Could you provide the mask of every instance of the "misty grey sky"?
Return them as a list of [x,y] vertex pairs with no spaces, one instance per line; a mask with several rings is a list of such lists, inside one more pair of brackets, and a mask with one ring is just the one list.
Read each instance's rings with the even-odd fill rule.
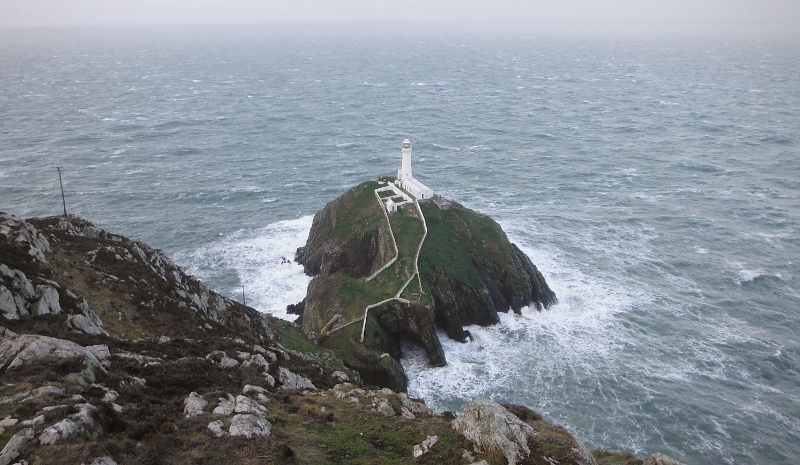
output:
[[665,27],[712,27],[736,30],[749,28],[794,30],[800,28],[800,0],[257,0],[0,0],[0,27],[49,27],[186,24],[253,24],[322,22],[327,23],[354,22],[372,23],[383,22],[461,22],[475,24],[510,24],[530,30],[586,27],[597,29]]

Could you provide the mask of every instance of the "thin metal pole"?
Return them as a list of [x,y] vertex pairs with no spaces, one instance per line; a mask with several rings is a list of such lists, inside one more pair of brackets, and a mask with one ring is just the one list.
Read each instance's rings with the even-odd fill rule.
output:
[[245,289],[244,285],[243,287],[242,285],[242,304],[246,306]]
[[59,176],[59,180],[61,191],[63,208],[64,216],[67,217],[67,213],[65,201],[65,197],[63,185],[62,175],[61,170],[62,166],[56,166],[54,167],[58,170]]

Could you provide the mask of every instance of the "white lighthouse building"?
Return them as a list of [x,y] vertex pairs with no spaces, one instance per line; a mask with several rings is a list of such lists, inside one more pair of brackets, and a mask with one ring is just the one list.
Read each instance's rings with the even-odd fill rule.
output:
[[423,183],[413,177],[411,163],[411,142],[406,138],[403,143],[401,168],[398,169],[397,182],[400,187],[417,199],[430,199],[434,194],[433,190],[424,185]]

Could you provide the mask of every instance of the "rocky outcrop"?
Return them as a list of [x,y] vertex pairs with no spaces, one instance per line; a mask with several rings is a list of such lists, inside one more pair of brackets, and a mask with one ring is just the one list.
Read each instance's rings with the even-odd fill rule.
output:
[[233,417],[229,431],[229,436],[242,436],[247,438],[251,438],[259,436],[266,436],[270,435],[271,429],[271,424],[262,415],[246,414],[238,414]]
[[[256,337],[260,343],[270,339],[270,331],[266,316],[216,293],[194,277],[188,275],[161,251],[142,243],[108,232],[89,222],[73,216],[25,220],[0,212],[0,318],[11,321],[47,320],[61,323],[64,329],[94,336],[147,337],[149,333],[167,329],[169,337],[202,337],[211,332],[222,332],[230,335]],[[181,322],[194,321],[194,325],[180,325]],[[101,288],[108,290],[99,294],[93,291]],[[51,244],[58,244],[56,256]]]
[[464,410],[463,416],[452,421],[452,427],[472,442],[477,452],[498,452],[505,456],[509,464],[514,464],[520,461],[526,461],[529,456],[533,459],[532,463],[570,463],[576,465],[598,465],[597,461],[582,441],[562,428],[544,422],[539,414],[523,406],[510,404],[501,405],[491,400],[483,399],[469,402]]
[[302,376],[298,375],[283,367],[280,367],[278,371],[278,379],[281,383],[283,388],[288,389],[300,390],[307,389],[316,389],[313,383],[308,379]]
[[428,436],[423,442],[414,446],[413,452],[412,456],[416,459],[420,458],[423,455],[430,451],[430,450],[438,441],[438,436]]
[[51,251],[50,243],[46,237],[42,234],[31,224],[12,215],[0,212],[0,236],[5,237],[7,241],[17,244],[23,247],[29,256],[34,260],[41,263],[47,263],[46,254]]
[[509,412],[503,406],[493,401],[484,399],[473,401],[467,404],[461,418],[453,420],[452,425],[455,430],[474,443],[477,451],[496,451],[502,453],[508,461],[509,465],[514,465],[522,458],[529,455],[531,451],[528,442],[537,436],[537,432],[528,424]]
[[0,340],[0,372],[13,370],[26,365],[31,365],[46,359],[79,359],[83,365],[82,373],[89,382],[94,380],[96,372],[104,370],[100,362],[92,352],[74,342],[40,335],[19,335]]
[[0,453],[0,465],[8,465],[21,455],[21,451],[24,447],[34,436],[34,430],[31,428],[25,428],[11,437],[11,438]]
[[90,438],[96,438],[95,423],[91,415],[98,409],[92,405],[87,403],[83,403],[76,406],[79,411],[46,428],[39,437],[40,444],[49,445],[67,441],[77,435],[85,435]]
[[[526,306],[542,310],[556,302],[556,297],[530,259],[515,245],[510,243],[499,225],[490,218],[453,203],[449,210],[441,210],[429,203],[421,202],[421,208],[427,222],[427,236],[419,252],[419,285],[412,283],[413,290],[401,300],[391,300],[369,310],[369,323],[357,343],[350,329],[349,336],[331,335],[343,327],[357,322],[369,305],[391,297],[415,269],[412,258],[422,237],[422,223],[416,210],[393,213],[390,222],[398,223],[390,230],[381,207],[374,196],[374,189],[380,186],[379,182],[369,181],[353,188],[324,207],[315,217],[306,245],[297,251],[296,259],[313,279],[302,302],[288,307],[289,312],[302,314],[297,321],[305,332],[320,345],[331,348],[367,382],[405,391],[405,375],[400,364],[402,340],[409,340],[424,348],[432,366],[446,365],[446,358],[436,331],[440,327],[453,339],[466,343],[470,334],[463,327],[474,324],[489,325],[500,322],[498,312],[519,311]],[[378,284],[370,286],[360,284],[395,257],[393,230],[408,222],[416,223],[419,234],[398,238],[400,259],[377,278]],[[388,353],[397,364],[375,358]],[[346,347],[363,341],[364,347]]]

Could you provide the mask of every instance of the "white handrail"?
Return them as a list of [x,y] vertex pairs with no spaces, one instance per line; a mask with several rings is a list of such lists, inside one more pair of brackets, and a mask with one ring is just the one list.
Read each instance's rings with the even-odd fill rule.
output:
[[395,257],[391,259],[378,270],[373,274],[369,277],[365,279],[367,283],[376,277],[383,271],[396,262],[399,255],[399,251],[396,242],[391,226],[390,220],[385,206],[381,200],[377,188],[374,193],[382,211],[384,213],[393,243],[395,251]]

